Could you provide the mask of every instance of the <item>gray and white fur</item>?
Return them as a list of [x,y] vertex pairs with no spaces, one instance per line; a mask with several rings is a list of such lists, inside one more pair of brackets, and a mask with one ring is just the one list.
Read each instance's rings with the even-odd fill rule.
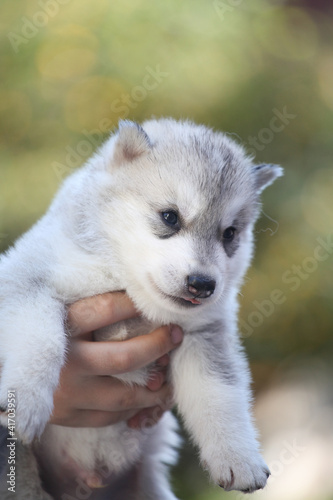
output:
[[[265,486],[269,472],[260,452],[251,415],[250,375],[237,330],[237,295],[252,256],[254,224],[260,212],[260,192],[282,174],[282,169],[274,165],[254,165],[243,149],[226,135],[192,123],[161,119],[138,124],[125,120],[87,164],[66,180],[46,214],[0,259],[0,406],[6,410],[7,391],[15,389],[17,394],[16,431],[22,442],[56,466],[69,456],[83,472],[95,470],[97,464],[107,467],[114,477],[122,474],[139,462],[141,473],[137,499],[176,500],[169,485],[165,464],[175,461],[174,447],[178,441],[174,419],[169,411],[150,432],[129,429],[125,421],[105,428],[87,429],[71,429],[47,424],[53,409],[53,393],[59,382],[60,371],[66,360],[67,331],[64,327],[68,305],[82,298],[116,290],[125,290],[142,314],[145,324],[117,325],[101,338],[117,339],[149,332],[158,325],[173,323],[181,325],[185,334],[182,344],[171,355],[170,377],[174,388],[175,403],[189,433],[199,450],[201,463],[213,482],[228,490],[254,491]],[[145,384],[150,373],[147,369],[125,375],[122,379],[129,383]],[[35,477],[35,490],[39,479],[30,459],[22,462],[22,477]],[[30,492],[23,484],[17,498],[50,498],[47,494]],[[7,426],[7,413],[3,411],[0,418],[2,425]]]

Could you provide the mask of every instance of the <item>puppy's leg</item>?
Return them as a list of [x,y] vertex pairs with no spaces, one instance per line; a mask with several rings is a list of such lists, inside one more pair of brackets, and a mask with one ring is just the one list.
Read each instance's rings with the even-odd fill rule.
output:
[[171,489],[169,481],[169,467],[177,462],[178,454],[177,449],[180,444],[180,438],[177,432],[178,426],[176,419],[171,412],[167,412],[156,426],[142,430],[147,433],[147,438],[145,442],[140,470],[140,489],[141,493],[140,500],[177,500]]
[[252,492],[265,486],[269,473],[267,466],[260,455],[255,430],[252,423],[250,413],[249,374],[246,361],[236,340],[223,338],[223,332],[210,334],[209,330],[186,334],[181,346],[174,352],[171,367],[175,393],[175,399],[186,426],[200,450],[201,461],[204,468],[208,470],[214,482],[227,490],[240,490],[246,492]]
[[23,297],[18,293],[10,303],[2,302],[0,309],[0,362],[2,366],[0,384],[0,421],[6,428],[8,424],[7,407],[14,416],[15,434],[26,443],[31,442],[34,437],[41,434],[51,414],[53,407],[53,392],[58,384],[60,371],[64,362],[66,343],[66,337],[64,329],[64,307],[61,302],[51,297],[47,290],[42,290],[37,293],[31,292],[27,297]]

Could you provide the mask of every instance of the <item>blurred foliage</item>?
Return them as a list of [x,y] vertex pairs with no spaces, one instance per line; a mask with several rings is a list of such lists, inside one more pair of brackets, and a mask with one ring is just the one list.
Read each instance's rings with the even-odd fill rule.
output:
[[[333,50],[332,7],[329,1],[272,1],[190,0],[176,1],[128,0],[109,2],[105,0],[1,0],[0,29],[1,33],[0,130],[1,179],[0,190],[0,249],[4,250],[45,211],[61,180],[86,160],[108,132],[115,128],[119,119],[129,117],[140,121],[153,115],[192,119],[228,132],[250,149],[257,162],[281,163],[286,174],[263,194],[263,215],[257,226],[257,252],[241,296],[241,329],[252,363],[256,389],[263,387],[281,364],[291,364],[300,357],[317,356],[332,363],[333,288],[332,284],[333,250],[330,236],[333,232],[333,172],[332,168],[333,92]],[[190,452],[184,450],[176,486],[180,497],[195,500],[225,498],[220,489],[207,490],[207,480],[189,460]]]

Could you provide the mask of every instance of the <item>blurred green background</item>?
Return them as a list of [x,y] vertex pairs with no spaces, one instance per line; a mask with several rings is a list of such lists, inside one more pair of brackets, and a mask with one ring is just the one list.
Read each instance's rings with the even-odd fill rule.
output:
[[[0,11],[1,44],[0,119],[0,251],[4,250],[44,212],[62,180],[85,161],[123,117],[140,121],[153,116],[188,118],[230,133],[254,155],[256,162],[280,163],[286,174],[263,194],[263,215],[256,228],[257,252],[242,292],[240,328],[251,362],[255,389],[262,415],[272,407],[271,394],[283,387],[282,396],[287,394],[296,369],[297,386],[305,388],[306,411],[282,401],[273,414],[276,424],[270,427],[267,420],[260,424],[267,453],[277,461],[269,438],[281,431],[279,444],[283,443],[283,429],[313,428],[313,409],[321,407],[315,426],[319,455],[314,455],[311,446],[294,465],[285,464],[267,491],[254,497],[265,498],[328,500],[333,498],[333,461],[325,458],[324,443],[332,443],[332,389],[330,368],[333,360],[333,286],[333,171],[332,167],[333,97],[333,12],[331,1],[203,0],[130,0],[115,1],[99,0],[1,0]],[[209,500],[244,497],[211,486],[198,466],[193,449],[188,444],[182,453],[180,463],[173,475],[177,494],[184,500]],[[286,477],[296,464],[299,490],[291,490]],[[323,394],[323,404],[313,401],[306,390],[312,383],[313,394]],[[318,475],[313,464],[304,459],[311,455],[321,466]],[[313,478],[311,489],[303,478]],[[297,392],[291,403],[297,404]]]

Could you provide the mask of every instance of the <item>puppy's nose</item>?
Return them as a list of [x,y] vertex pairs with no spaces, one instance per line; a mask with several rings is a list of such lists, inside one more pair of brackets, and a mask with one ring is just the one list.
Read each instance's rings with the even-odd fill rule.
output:
[[187,286],[189,293],[197,298],[206,298],[212,295],[214,292],[216,284],[216,281],[207,277],[203,276],[196,275],[192,275],[187,277]]

